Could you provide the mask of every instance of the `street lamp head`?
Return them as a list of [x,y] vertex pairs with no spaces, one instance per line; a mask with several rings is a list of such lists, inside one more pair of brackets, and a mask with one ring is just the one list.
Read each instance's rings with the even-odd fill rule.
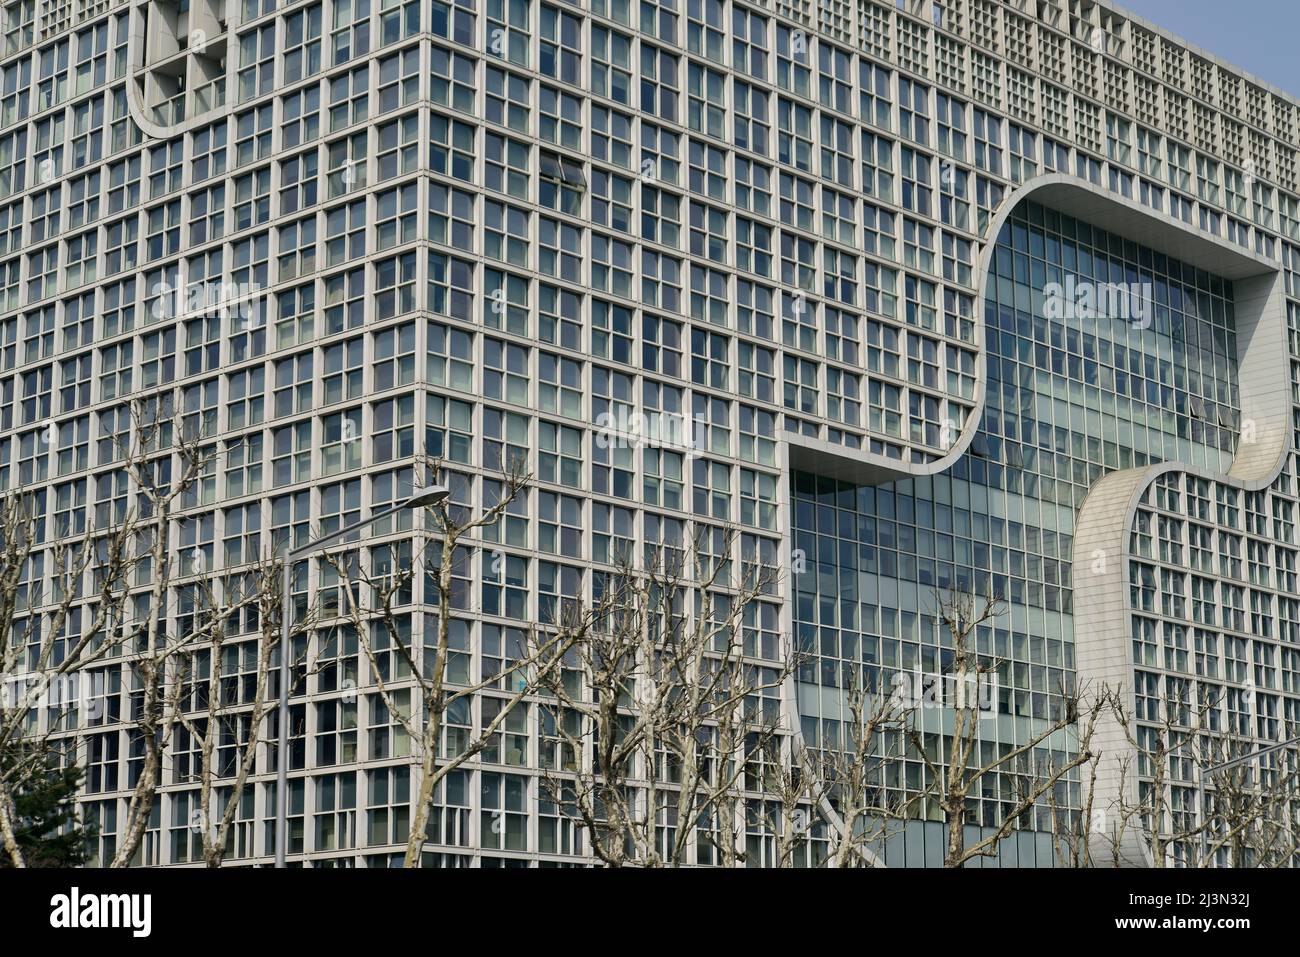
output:
[[420,489],[416,489],[405,503],[405,507],[411,508],[436,506],[447,501],[450,496],[450,489],[442,485],[433,485]]

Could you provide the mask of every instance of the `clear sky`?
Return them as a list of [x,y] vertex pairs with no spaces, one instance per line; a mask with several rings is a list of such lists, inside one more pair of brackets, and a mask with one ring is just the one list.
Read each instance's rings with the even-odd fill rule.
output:
[[1295,96],[1300,96],[1300,2],[1296,0],[1115,0],[1115,5],[1123,8]]

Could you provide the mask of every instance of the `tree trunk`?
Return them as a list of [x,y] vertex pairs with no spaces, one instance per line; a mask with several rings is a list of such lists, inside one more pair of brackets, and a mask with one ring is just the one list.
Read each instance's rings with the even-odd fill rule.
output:
[[9,857],[14,868],[26,868],[25,858],[17,842],[15,831],[16,824],[13,805],[10,800],[10,796],[7,792],[0,795],[0,833],[5,851]]
[[965,850],[965,839],[964,832],[966,813],[964,798],[955,804],[950,804],[945,808],[948,825],[947,849],[944,866],[950,868],[962,867]]
[[128,826],[111,866],[115,868],[127,867],[140,844],[148,823],[156,793],[157,765],[154,751],[151,747],[146,756],[140,782],[139,798],[134,808],[128,807]]
[[404,868],[420,867],[423,846],[427,838],[427,828],[430,815],[430,808],[436,783],[435,778],[437,741],[436,736],[432,742],[426,742],[421,763],[422,774],[417,806],[410,828],[404,862]]

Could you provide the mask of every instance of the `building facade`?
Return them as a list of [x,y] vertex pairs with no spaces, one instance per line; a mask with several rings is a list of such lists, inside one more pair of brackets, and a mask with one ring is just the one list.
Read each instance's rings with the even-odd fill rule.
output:
[[[997,591],[1009,605],[979,646],[1004,662],[984,746],[1009,748],[1054,716],[1079,682],[1120,687],[1146,741],[1171,709],[1212,696],[1214,726],[1249,748],[1284,739],[1300,721],[1294,382],[1300,350],[1300,103],[1122,10],[1080,0],[919,0],[897,3],[782,0],[408,0],[7,2],[0,96],[0,478],[36,495],[47,541],[113,519],[132,495],[114,443],[128,428],[130,397],[163,394],[212,447],[212,467],[181,514],[174,547],[220,569],[336,528],[410,494],[418,454],[441,458],[457,505],[489,506],[509,458],[527,458],[533,484],[463,570],[457,629],[476,666],[561,597],[584,599],[615,553],[736,530],[733,557],[788,569],[781,591],[753,604],[744,626],[772,656],[804,656],[783,697],[790,731],[817,748],[834,738],[846,688],[944,668],[934,589]],[[330,664],[291,703],[290,858],[314,865],[386,865],[399,857],[413,789],[409,746],[373,691],[357,648],[320,635],[309,654]],[[456,773],[438,793],[429,860],[449,867],[581,862],[539,783],[540,726],[525,718],[503,748]],[[86,771],[81,804],[109,860],[139,760],[131,738],[134,681],[129,661],[105,663],[99,715],[60,730]],[[170,763],[140,864],[191,863],[195,791],[178,757]],[[275,767],[259,758],[229,861],[266,862],[272,853]],[[1096,795],[1105,807],[1150,787],[1148,770],[1112,722]],[[941,855],[941,824],[913,822],[879,854],[886,864],[934,864]],[[1052,844],[1038,821],[1009,838],[995,864],[1051,865]],[[1167,780],[1171,832],[1204,811],[1190,764]],[[408,556],[417,517],[378,527],[368,545]],[[972,818],[998,824],[1010,783],[990,780]],[[404,624],[418,637],[432,618],[432,596],[416,588]],[[749,864],[765,863],[772,837],[754,820]],[[312,559],[301,582],[310,595],[327,585],[325,565]],[[1086,783],[1075,774],[1060,797],[1078,813]],[[921,714],[927,733],[943,736],[943,711]],[[918,760],[896,786],[911,788],[925,776]],[[1067,755],[1075,742],[1064,732],[1045,747]],[[1128,841],[1125,858],[1146,863],[1143,841]]]

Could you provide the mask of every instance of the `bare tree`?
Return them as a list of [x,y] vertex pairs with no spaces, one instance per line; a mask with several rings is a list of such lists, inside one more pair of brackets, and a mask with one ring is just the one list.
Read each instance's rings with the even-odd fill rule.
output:
[[[936,595],[941,624],[953,644],[949,672],[954,690],[952,704],[953,724],[951,733],[934,736],[932,749],[916,729],[908,733],[928,772],[927,792],[933,796],[946,828],[944,867],[959,867],[976,858],[996,856],[1001,843],[1025,817],[1032,815],[1039,800],[1073,771],[1091,760],[1091,744],[1102,708],[1100,699],[1087,700],[1074,689],[1060,688],[1061,707],[1021,743],[1004,749],[993,747],[991,756],[976,763],[980,734],[979,686],[998,670],[999,661],[977,651],[976,630],[998,618],[1005,606],[997,596],[980,597],[967,591]],[[992,774],[1010,777],[1013,783],[998,821],[986,835],[968,845],[965,832],[972,794]],[[1059,760],[1041,755],[1049,750],[1051,738],[1073,728],[1078,733],[1075,754]]]
[[[1230,867],[1294,867],[1300,838],[1295,829],[1300,791],[1294,753],[1276,752],[1266,756],[1253,757],[1253,744],[1234,747],[1223,738],[1211,738],[1206,744],[1204,760],[1214,762],[1207,767],[1198,768],[1198,774],[1203,775],[1204,820],[1199,822],[1203,835],[1196,857],[1199,867],[1212,867],[1221,862]],[[1246,759],[1239,763],[1227,765],[1235,758]]]
[[594,855],[608,866],[655,859],[653,825],[635,807],[634,783],[640,778],[635,759],[646,754],[652,716],[665,710],[669,693],[666,683],[654,688],[637,679],[641,668],[658,669],[650,611],[639,599],[644,594],[630,575],[612,575],[602,578],[601,607],[588,639],[571,649],[573,658],[562,672],[549,674],[542,687],[554,700],[543,704],[549,736],[559,739],[553,750],[565,756],[556,762],[571,773],[559,778],[548,769],[544,785],[554,803],[579,819]]
[[0,635],[0,752],[6,756],[0,771],[0,842],[13,867],[24,867],[26,862],[15,836],[15,797],[48,771],[52,735],[63,729],[63,715],[73,710],[85,691],[83,669],[117,652],[123,639],[113,626],[121,617],[125,591],[135,561],[131,548],[136,522],[131,514],[113,528],[55,528],[55,540],[47,546],[38,502],[30,492],[12,491],[0,498]]
[[1102,755],[1100,751],[1093,751],[1082,767],[1087,768],[1088,782],[1082,793],[1082,807],[1076,812],[1060,795],[1060,782],[1046,791],[1045,796],[1048,806],[1048,820],[1054,855],[1058,866],[1072,868],[1088,867],[1093,865],[1092,842],[1098,831],[1094,814],[1097,779]]
[[[1228,842],[1231,849],[1229,863],[1233,866],[1276,867],[1294,867],[1300,864],[1300,759],[1294,746],[1262,755],[1241,766],[1238,781],[1250,797],[1227,802],[1227,808],[1239,803],[1253,809],[1253,820],[1245,827],[1234,826],[1230,817],[1214,832],[1207,854],[1202,857],[1202,866],[1209,866],[1215,861],[1219,847]],[[1218,803],[1224,807],[1222,796],[1230,792],[1220,773],[1211,775]],[[1284,741],[1297,737],[1297,728],[1292,724],[1283,729]]]
[[901,772],[915,724],[916,704],[912,698],[855,678],[846,690],[843,716],[838,726],[838,737],[813,749],[804,744],[792,771],[806,782],[817,812],[828,821],[824,867],[839,868],[867,866],[873,862],[872,847],[880,847],[889,833],[912,815],[925,794],[907,790]]
[[[1224,726],[1216,719],[1225,699],[1223,690],[1203,693],[1193,702],[1189,684],[1179,693],[1165,694],[1140,722],[1120,694],[1111,695],[1109,705],[1133,755],[1120,770],[1123,785],[1116,803],[1115,864],[1122,862],[1118,849],[1121,835],[1135,829],[1149,851],[1151,865],[1159,869],[1173,865],[1208,867],[1221,862],[1233,867],[1294,866],[1300,845],[1300,770],[1295,749],[1279,749],[1258,757],[1250,731]],[[1293,737],[1296,730],[1283,728],[1283,738]]]
[[[641,582],[651,584],[650,600],[660,595],[660,623],[666,623],[665,613],[678,604],[677,595],[692,606],[690,614],[667,631],[655,650],[661,662],[660,675],[671,688],[659,717],[646,725],[662,758],[647,782],[648,809],[670,809],[677,822],[670,839],[657,842],[666,863],[677,867],[687,862],[692,839],[710,844],[723,866],[734,866],[740,856],[737,832],[747,811],[767,789],[779,765],[783,727],[778,692],[795,668],[793,655],[774,662],[759,658],[756,648],[746,647],[742,624],[747,609],[777,583],[778,571],[752,561],[736,565],[731,557],[737,540],[733,530],[701,528],[683,558],[689,583],[672,566],[676,552],[656,551]],[[659,788],[659,779],[671,787]]]
[[770,746],[775,752],[773,766],[764,779],[764,797],[761,803],[764,830],[772,835],[774,846],[772,866],[779,868],[808,867],[826,858],[822,848],[826,840],[829,826],[817,805],[817,792],[801,758],[804,750],[797,745],[792,735],[772,741]]
[[[448,670],[455,654],[451,634],[455,566],[466,543],[498,523],[531,480],[521,463],[515,462],[508,465],[497,500],[475,517],[461,516],[463,510],[450,501],[433,506],[434,554],[431,571],[438,605],[435,644],[417,649],[398,627],[397,605],[399,597],[424,570],[418,560],[378,575],[354,557],[333,553],[326,558],[343,584],[344,614],[358,638],[375,687],[391,717],[399,722],[415,748],[420,777],[404,858],[405,867],[420,867],[435,791],[446,776],[476,756],[488,745],[512,711],[542,686],[586,626],[580,615],[568,619],[565,626],[548,630],[534,627],[523,653],[494,673],[480,675],[480,680],[458,686]],[[486,688],[508,682],[514,690],[504,704],[467,743],[454,754],[443,755],[443,739],[449,711]],[[396,652],[406,666],[403,680],[391,679],[379,653],[379,644]],[[409,706],[397,692],[407,677],[414,686],[416,700]],[[439,469],[436,462],[430,468],[436,481]]]
[[[208,867],[220,867],[232,843],[234,824],[251,775],[255,768],[264,726],[276,700],[271,683],[278,653],[291,653],[289,644],[281,649],[285,615],[281,590],[281,562],[265,558],[244,572],[225,575],[215,587],[211,580],[202,579],[194,585],[213,624],[198,631],[202,641],[192,646],[180,669],[181,686],[192,688],[192,695],[183,694],[175,716],[191,740],[198,743],[199,759],[191,778],[199,784],[198,805],[193,826],[200,836],[203,859]],[[252,616],[258,637],[248,646],[256,655],[251,690],[226,674],[227,652],[242,653],[244,646],[228,643],[230,624],[243,612]],[[288,637],[310,631],[314,618],[310,615],[291,624]],[[194,658],[202,655],[203,668],[195,667]]]
[[[123,831],[110,866],[127,866],[135,861],[163,780],[169,751],[178,726],[199,746],[198,767],[184,779],[200,783],[195,828],[203,837],[203,857],[212,866],[220,865],[237,805],[252,772],[266,714],[268,663],[278,648],[279,587],[275,564],[266,559],[245,572],[214,575],[201,551],[181,552],[178,541],[185,510],[197,502],[195,492],[212,463],[212,452],[171,408],[172,392],[165,390],[130,403],[130,427],[117,441],[119,467],[129,480],[133,503],[114,516],[113,525],[55,528],[52,545],[45,545],[31,495],[12,493],[0,505],[0,627],[15,640],[5,643],[0,661],[0,745],[10,757],[0,775],[0,837],[13,864],[21,866],[21,853],[12,842],[12,799],[27,775],[43,773],[45,756],[76,739],[51,700],[57,697],[70,715],[77,704],[96,706],[92,689],[51,691],[57,681],[89,683],[88,667],[102,660],[121,657],[134,677],[138,706],[133,733],[140,757]],[[227,707],[222,692],[223,645],[233,621],[253,610],[261,624],[258,674],[252,706],[240,715]],[[242,722],[243,749],[232,767],[219,742]],[[147,577],[148,592],[132,593],[132,585]],[[220,811],[213,806],[218,789],[226,799]],[[41,702],[45,702],[43,723],[34,719]],[[194,664],[201,659],[207,675],[202,679]]]
[[778,572],[766,565],[732,559],[735,536],[728,530],[707,528],[685,548],[670,545],[647,551],[639,568],[624,554],[613,571],[601,574],[596,623],[573,644],[572,669],[548,676],[548,726],[571,759],[563,774],[548,769],[544,782],[555,804],[578,819],[597,860],[608,866],[678,866],[693,862],[735,866],[746,858],[741,835],[746,816],[779,773],[781,721],[778,692],[793,670],[793,659],[767,660],[746,643],[743,624],[747,609],[773,588]]
[[[1110,707],[1132,753],[1121,770],[1126,787],[1122,788],[1114,809],[1116,820],[1113,860],[1117,865],[1122,861],[1119,836],[1134,829],[1150,850],[1152,867],[1163,868],[1169,866],[1174,851],[1197,839],[1202,831],[1194,806],[1174,806],[1179,780],[1192,781],[1197,759],[1195,752],[1198,743],[1194,728],[1201,726],[1216,702],[1202,698],[1193,709],[1188,703],[1163,702],[1157,719],[1140,724],[1119,693],[1111,695]],[[1128,796],[1135,783],[1138,797],[1135,801]]]
[[[221,638],[231,617],[252,597],[246,596],[239,602],[201,602],[206,587],[201,578],[211,573],[196,555],[178,555],[179,515],[212,462],[213,453],[172,409],[173,394],[165,391],[131,402],[130,430],[123,447],[123,466],[141,505],[136,534],[139,559],[151,578],[142,622],[136,622],[126,648],[141,700],[134,735],[142,753],[141,766],[131,791],[121,837],[110,867],[131,866],[148,826],[163,777],[164,761],[183,713],[182,695],[190,676],[190,647]],[[185,629],[170,628],[174,603],[186,598],[195,604]]]

